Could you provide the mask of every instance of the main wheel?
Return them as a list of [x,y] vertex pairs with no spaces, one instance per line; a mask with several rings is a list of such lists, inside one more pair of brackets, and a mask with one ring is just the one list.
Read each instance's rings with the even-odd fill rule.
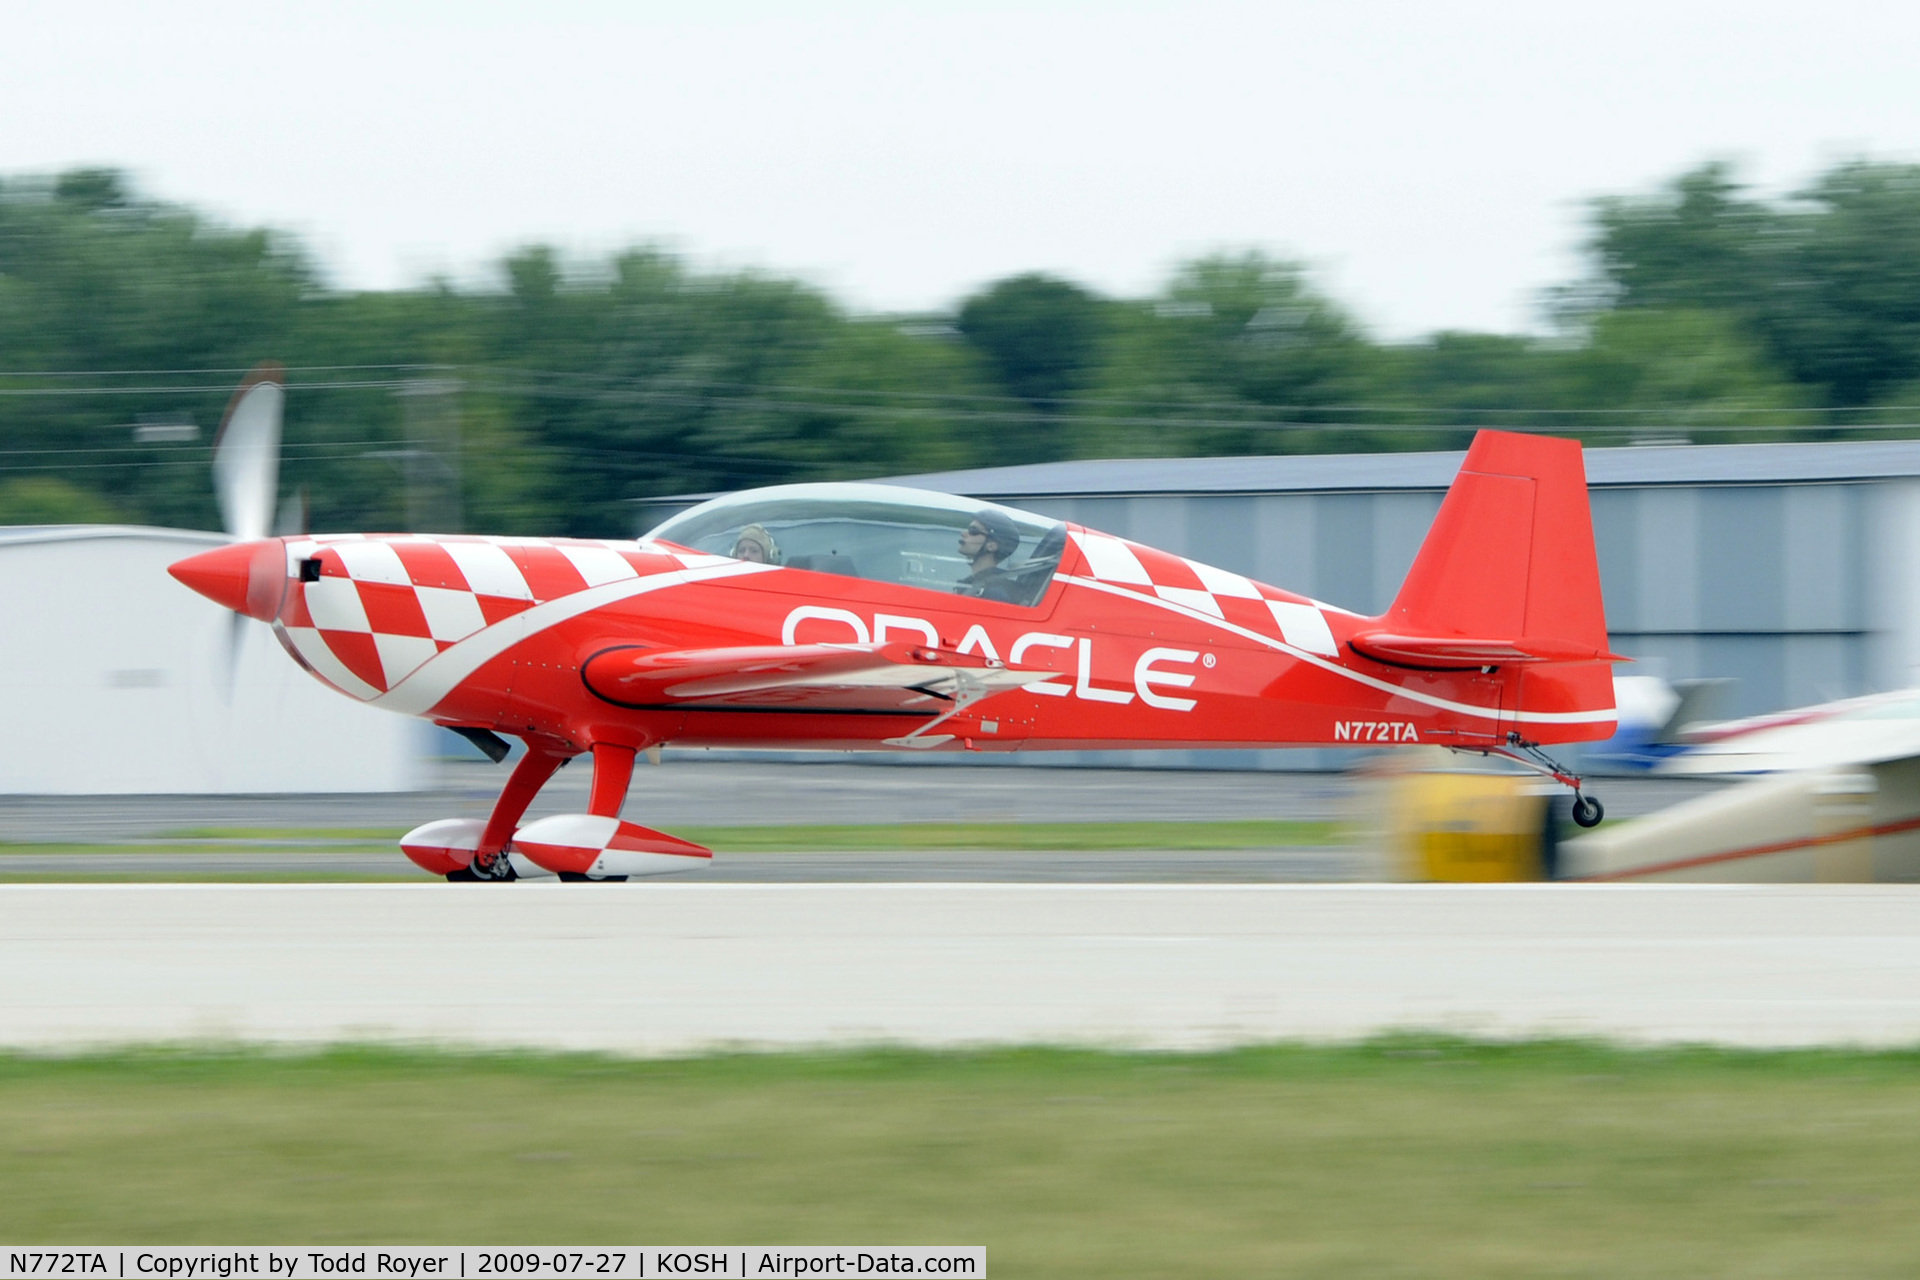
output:
[[1591,828],[1599,824],[1604,816],[1604,808],[1599,799],[1577,793],[1570,813],[1574,821],[1581,828]]

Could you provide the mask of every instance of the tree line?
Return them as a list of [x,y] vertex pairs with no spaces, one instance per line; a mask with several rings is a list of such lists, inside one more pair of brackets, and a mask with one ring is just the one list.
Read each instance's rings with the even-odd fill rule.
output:
[[1152,297],[1114,298],[1038,272],[992,282],[946,314],[858,315],[807,283],[760,271],[703,271],[656,247],[578,262],[536,245],[505,257],[492,284],[358,292],[334,288],[300,242],[268,229],[232,227],[143,195],[108,169],[0,181],[0,524],[105,520],[210,527],[216,522],[207,465],[212,432],[239,374],[264,357],[289,366],[284,475],[308,493],[312,528],[465,528],[605,536],[632,533],[638,499],[796,480],[843,479],[1098,456],[1177,456],[1459,447],[1481,425],[1576,434],[1594,444],[1915,435],[1920,407],[1920,168],[1860,161],[1839,165],[1786,199],[1755,196],[1725,164],[1702,165],[1651,193],[1600,199],[1589,208],[1588,271],[1550,294],[1547,336],[1441,332],[1415,342],[1377,342],[1296,263],[1257,252],[1215,254],[1182,264]]

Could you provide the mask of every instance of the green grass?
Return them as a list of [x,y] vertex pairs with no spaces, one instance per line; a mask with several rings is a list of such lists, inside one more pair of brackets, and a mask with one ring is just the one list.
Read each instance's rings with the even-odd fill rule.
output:
[[1344,842],[1342,825],[1331,821],[1245,820],[1204,822],[1150,821],[1078,823],[927,823],[707,827],[677,829],[675,833],[722,853],[762,851],[1061,850],[1103,851],[1137,849],[1220,850],[1322,846]]
[[304,839],[334,841],[344,840],[391,843],[404,833],[405,828],[369,827],[265,827],[201,827],[176,829],[160,833],[160,839],[189,841],[276,840]]
[[[1310,847],[1344,843],[1343,825],[1329,821],[1246,820],[1205,822],[1142,821],[1099,823],[932,823],[685,827],[673,833],[721,852],[979,850],[1015,851],[1164,849],[1215,850]],[[213,828],[170,832],[154,839],[63,843],[0,841],[0,855],[83,853],[141,854],[230,853],[239,851],[338,852],[388,851],[396,847],[403,829]]]
[[[315,882],[420,881],[424,875],[397,851],[401,829],[356,828],[189,828],[146,840],[60,843],[0,841],[0,883],[221,882]],[[1325,821],[1250,820],[1203,822],[1017,823],[939,823],[678,827],[674,833],[712,848],[719,854],[799,852],[928,852],[944,850],[1031,851],[1189,850],[1194,851],[1319,847],[1343,843],[1349,838],[1341,824]],[[245,853],[263,856],[307,854],[391,854],[391,871],[367,872],[308,867],[284,869],[187,869],[166,865],[174,856]],[[152,858],[154,870],[101,869],[77,860],[71,869],[14,869],[8,860],[19,855],[46,858],[91,854]]]
[[391,869],[374,870],[313,868],[265,869],[210,869],[161,867],[151,871],[94,869],[11,871],[0,860],[0,884],[241,884],[304,884],[433,883],[437,880],[395,852],[396,862]]
[[307,1056],[188,1050],[63,1059],[0,1058],[0,1238],[10,1242],[983,1243],[995,1276],[1304,1276],[1317,1277],[1914,1276],[1920,1264],[1920,1053],[1630,1051],[1583,1044],[1492,1045],[1402,1037],[1351,1048],[1274,1047],[1189,1057],[1022,1049],[957,1055],[882,1051],[634,1062],[593,1056],[489,1056],[351,1049]]
[[374,841],[351,840],[311,842],[273,838],[264,840],[236,840],[226,841],[180,840],[117,842],[0,842],[0,866],[8,856],[55,856],[67,854],[106,854],[163,858],[181,854],[290,853],[318,854],[398,851],[397,839]]

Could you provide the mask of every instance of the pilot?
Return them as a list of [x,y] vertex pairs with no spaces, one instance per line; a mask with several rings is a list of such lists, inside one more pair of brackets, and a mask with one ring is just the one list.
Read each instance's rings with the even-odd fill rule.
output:
[[780,556],[777,546],[769,532],[761,524],[755,523],[744,527],[738,536],[731,552],[732,559],[775,565],[780,564]]
[[986,508],[975,515],[959,537],[958,551],[970,563],[971,573],[960,581],[956,589],[959,593],[1008,602],[1015,602],[1015,584],[1002,566],[1013,556],[1020,544],[1021,534],[1005,515]]

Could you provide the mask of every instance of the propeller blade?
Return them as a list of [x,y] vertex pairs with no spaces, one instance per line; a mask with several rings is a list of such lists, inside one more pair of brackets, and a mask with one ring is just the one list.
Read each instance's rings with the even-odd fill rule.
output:
[[276,536],[304,536],[311,533],[311,503],[308,485],[302,484],[282,503],[275,521],[274,532]]
[[223,692],[228,702],[232,701],[237,682],[237,676],[243,644],[250,619],[242,613],[229,614],[224,672],[225,684]]
[[284,401],[284,370],[277,362],[263,362],[248,375],[229,405],[213,445],[213,467],[216,491],[226,532],[239,541],[252,541],[268,535],[278,489],[279,451]]

